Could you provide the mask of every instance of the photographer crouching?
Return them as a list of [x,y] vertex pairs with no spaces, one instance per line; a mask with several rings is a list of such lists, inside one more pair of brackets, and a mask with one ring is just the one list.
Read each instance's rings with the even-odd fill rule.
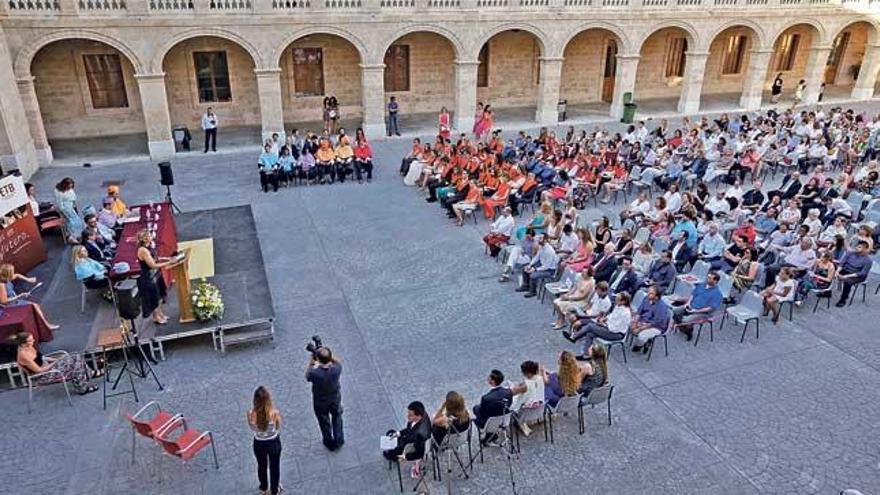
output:
[[333,452],[344,444],[343,422],[342,417],[343,410],[341,400],[340,379],[342,368],[341,363],[333,357],[331,350],[323,345],[320,337],[316,335],[306,347],[311,356],[305,371],[305,379],[312,384],[313,407],[321,432],[324,446]]

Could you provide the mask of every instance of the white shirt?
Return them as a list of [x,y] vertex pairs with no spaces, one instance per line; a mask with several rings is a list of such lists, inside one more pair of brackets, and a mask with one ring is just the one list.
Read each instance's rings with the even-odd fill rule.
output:
[[512,215],[502,215],[493,222],[491,226],[490,231],[493,233],[504,235],[508,237],[511,237],[513,230],[515,226],[515,221]]
[[613,333],[622,334],[626,334],[630,325],[632,317],[630,309],[626,306],[616,305],[613,310],[608,316],[606,322],[608,330]]
[[563,234],[560,239],[559,246],[559,250],[569,252],[574,252],[579,247],[580,241],[578,237],[573,233]]
[[537,375],[533,378],[524,378],[523,383],[526,387],[526,391],[521,394],[515,395],[511,409],[511,410],[515,411],[520,409],[522,406],[526,406],[532,404],[539,403],[544,401],[544,389],[545,385],[542,377]]
[[201,125],[203,130],[216,129],[218,122],[217,115],[215,114],[210,115],[206,113],[202,116]]
[[710,200],[706,206],[706,208],[716,215],[720,212],[727,213],[730,211],[730,204],[723,198],[720,199],[715,196]]
[[589,309],[585,313],[587,317],[595,317],[600,314],[605,314],[611,309],[611,301],[607,294],[603,297],[599,296],[598,292],[594,292],[592,296],[591,296]]
[[681,194],[677,192],[672,193],[668,191],[663,195],[666,200],[667,210],[673,213],[677,213],[681,207],[682,201]]

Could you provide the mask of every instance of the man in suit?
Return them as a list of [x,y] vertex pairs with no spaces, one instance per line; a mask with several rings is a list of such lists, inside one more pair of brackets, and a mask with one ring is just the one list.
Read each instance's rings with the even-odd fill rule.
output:
[[612,278],[609,285],[612,292],[616,294],[624,292],[631,295],[635,293],[639,285],[639,277],[635,272],[632,265],[632,260],[628,257],[622,257],[620,264],[620,268]]
[[678,239],[669,249],[670,254],[676,268],[679,272],[683,271],[686,265],[693,262],[696,256],[694,250],[688,242],[689,233],[687,231],[683,231]]
[[660,258],[654,261],[651,266],[643,283],[646,287],[655,286],[659,290],[660,294],[666,293],[674,280],[677,274],[676,268],[672,262],[672,255],[671,251],[667,250],[661,253]]
[[487,382],[491,389],[481,397],[480,404],[474,406],[473,410],[475,417],[475,422],[480,429],[484,427],[489,418],[506,414],[512,401],[512,393],[510,389],[502,386],[504,379],[503,373],[496,369],[491,370]]
[[768,199],[772,199],[773,196],[779,196],[784,200],[790,199],[799,193],[802,186],[800,179],[800,172],[793,170],[789,175],[785,177],[779,189],[768,192]]
[[[401,457],[406,460],[413,460],[422,459],[425,453],[425,441],[430,437],[431,431],[431,424],[424,406],[420,401],[413,401],[407,407],[407,423],[404,429],[397,431],[391,430],[385,435],[397,438],[397,446],[393,449],[383,451],[383,456],[391,461]],[[404,449],[411,444],[413,445],[413,449],[404,455]]]
[[613,244],[609,242],[605,245],[603,255],[594,265],[594,278],[597,282],[600,281],[610,282],[611,279],[618,267],[618,262],[616,257],[614,254],[615,250]]

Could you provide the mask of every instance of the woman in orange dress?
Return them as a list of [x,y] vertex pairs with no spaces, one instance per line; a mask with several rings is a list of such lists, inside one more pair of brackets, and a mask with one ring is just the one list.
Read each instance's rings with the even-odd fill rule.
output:
[[475,134],[479,140],[484,140],[486,136],[490,131],[494,125],[493,114],[490,105],[486,105],[483,108],[482,115],[476,129]]
[[463,224],[463,210],[468,209],[475,209],[482,201],[482,192],[475,182],[471,182],[465,199],[456,203],[452,207],[453,211],[457,220],[457,224],[460,228]]
[[502,176],[501,179],[500,184],[494,194],[483,202],[483,208],[486,218],[490,219],[494,219],[495,215],[495,207],[501,207],[507,204],[508,197],[510,189],[508,185],[506,176]]
[[451,133],[451,120],[450,115],[448,111],[445,106],[441,108],[438,118],[438,135],[445,140],[449,140]]

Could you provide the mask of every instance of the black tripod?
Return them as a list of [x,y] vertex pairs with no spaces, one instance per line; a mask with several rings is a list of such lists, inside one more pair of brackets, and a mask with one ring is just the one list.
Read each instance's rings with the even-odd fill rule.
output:
[[165,200],[170,206],[171,210],[173,214],[180,214],[182,211],[173,200],[170,185],[166,185],[166,193]]
[[[121,330],[122,334],[122,348],[123,360],[119,363],[110,365],[105,356],[106,370],[103,392],[103,406],[106,411],[107,398],[132,393],[136,402],[140,402],[133,377],[145,378],[150,374],[161,392],[164,388],[151,364],[151,360],[146,354],[138,339],[134,320],[128,320],[132,330],[128,330],[124,322]],[[128,376],[129,389],[116,392],[118,386],[123,376]],[[118,366],[118,372],[108,394],[107,387],[111,380],[113,368]]]

